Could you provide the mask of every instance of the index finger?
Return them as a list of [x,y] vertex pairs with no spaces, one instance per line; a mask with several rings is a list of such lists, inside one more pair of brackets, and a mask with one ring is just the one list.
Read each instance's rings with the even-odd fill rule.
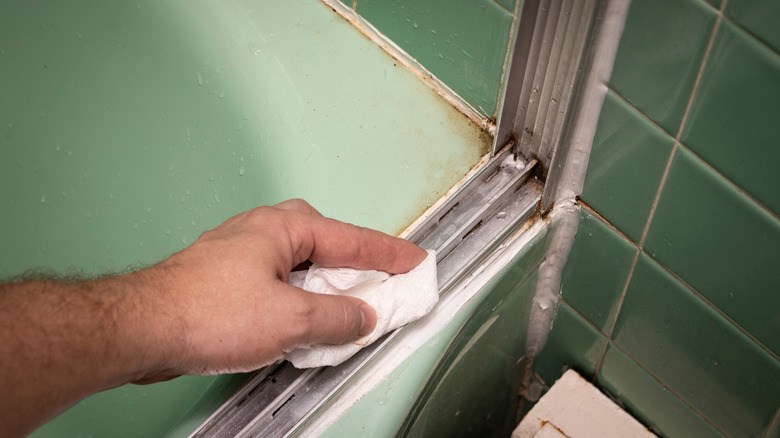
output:
[[299,263],[307,259],[324,267],[347,267],[364,270],[379,270],[394,274],[407,272],[424,260],[427,255],[426,251],[411,242],[374,230],[349,224],[325,217],[301,214],[297,216],[292,230],[297,240],[296,258],[300,258]]

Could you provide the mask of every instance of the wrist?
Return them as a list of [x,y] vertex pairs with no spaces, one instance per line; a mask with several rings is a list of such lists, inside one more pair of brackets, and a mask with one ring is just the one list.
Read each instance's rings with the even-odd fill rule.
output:
[[121,290],[121,299],[113,308],[112,317],[115,322],[116,332],[116,341],[113,346],[115,357],[120,358],[118,374],[121,378],[119,384],[130,383],[152,383],[156,381],[166,380],[177,375],[177,364],[175,360],[183,349],[183,335],[182,316],[177,312],[171,278],[163,267],[154,266],[143,270],[107,279],[114,284],[108,287]]

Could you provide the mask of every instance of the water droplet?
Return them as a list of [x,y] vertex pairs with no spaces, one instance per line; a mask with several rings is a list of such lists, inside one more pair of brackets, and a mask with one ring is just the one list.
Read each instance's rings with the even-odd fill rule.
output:
[[40,110],[39,113],[39,117],[42,118],[45,116],[45,112],[44,110]]
[[132,228],[133,230],[137,230],[139,226],[140,225],[136,222],[137,223],[133,223]]
[[148,214],[151,210],[151,207],[147,207],[146,211]]
[[112,200],[114,199],[114,195],[113,194],[109,194],[109,199]]
[[209,181],[212,182],[213,182],[215,178],[213,174],[211,174],[209,178]]
[[218,95],[219,99],[223,99],[225,97],[225,93],[224,92],[220,92]]
[[181,243],[186,245],[188,242],[186,237],[182,237],[181,241],[183,242]]
[[90,211],[91,212],[87,212],[86,215],[87,218],[91,218],[93,215],[94,214]]
[[10,122],[7,124],[8,128],[12,128],[14,127],[14,123],[12,122]]
[[55,151],[58,152],[62,151],[61,150],[61,145],[59,144],[58,143],[55,147]]
[[76,35],[78,39],[83,39],[83,35],[79,32],[81,31],[76,31]]
[[502,211],[497,213],[496,216],[497,219],[502,220],[506,218],[507,214],[507,213]]
[[219,194],[215,194],[214,196],[214,200],[218,203],[221,203],[220,199],[218,195]]
[[43,195],[40,200],[41,203],[44,204],[46,203],[46,197],[47,196]]
[[245,167],[243,166],[241,166],[239,170],[239,174],[240,176],[244,176],[245,174]]
[[199,71],[197,74],[197,83],[199,86],[203,86],[206,83],[201,73]]
[[418,29],[419,27],[419,25],[415,22],[413,22],[413,27],[414,29]]
[[73,155],[73,151],[72,150],[68,150],[67,155],[67,156],[71,157]]

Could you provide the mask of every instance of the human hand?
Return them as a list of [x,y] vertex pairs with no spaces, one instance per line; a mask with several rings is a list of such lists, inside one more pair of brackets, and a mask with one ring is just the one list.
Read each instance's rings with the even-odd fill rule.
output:
[[151,268],[137,274],[154,276],[152,283],[161,283],[160,292],[149,298],[144,307],[151,312],[141,328],[151,335],[153,348],[145,353],[148,358],[146,372],[136,383],[149,383],[185,374],[215,374],[251,371],[274,362],[296,347],[318,344],[337,344],[349,342],[371,332],[376,322],[376,314],[370,306],[353,297],[314,294],[288,285],[287,278],[292,269],[309,259],[322,266],[380,270],[395,274],[409,271],[426,257],[426,252],[414,244],[382,233],[326,218],[303,200],[289,200],[272,207],[259,207],[231,218],[212,230],[206,232],[192,245]]

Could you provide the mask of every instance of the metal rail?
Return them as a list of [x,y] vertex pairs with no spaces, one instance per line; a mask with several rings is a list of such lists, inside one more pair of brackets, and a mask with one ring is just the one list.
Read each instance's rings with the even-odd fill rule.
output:
[[[508,235],[516,230],[534,214],[541,199],[543,186],[535,176],[536,161],[526,162],[516,158],[510,146],[497,155],[477,174],[413,232],[408,239],[427,249],[436,249],[440,294],[445,294],[476,266],[499,243]],[[276,363],[260,371],[192,433],[190,437],[284,437],[339,393],[363,366],[385,349],[404,328],[400,328],[378,340],[339,366],[299,370],[286,362]]]

